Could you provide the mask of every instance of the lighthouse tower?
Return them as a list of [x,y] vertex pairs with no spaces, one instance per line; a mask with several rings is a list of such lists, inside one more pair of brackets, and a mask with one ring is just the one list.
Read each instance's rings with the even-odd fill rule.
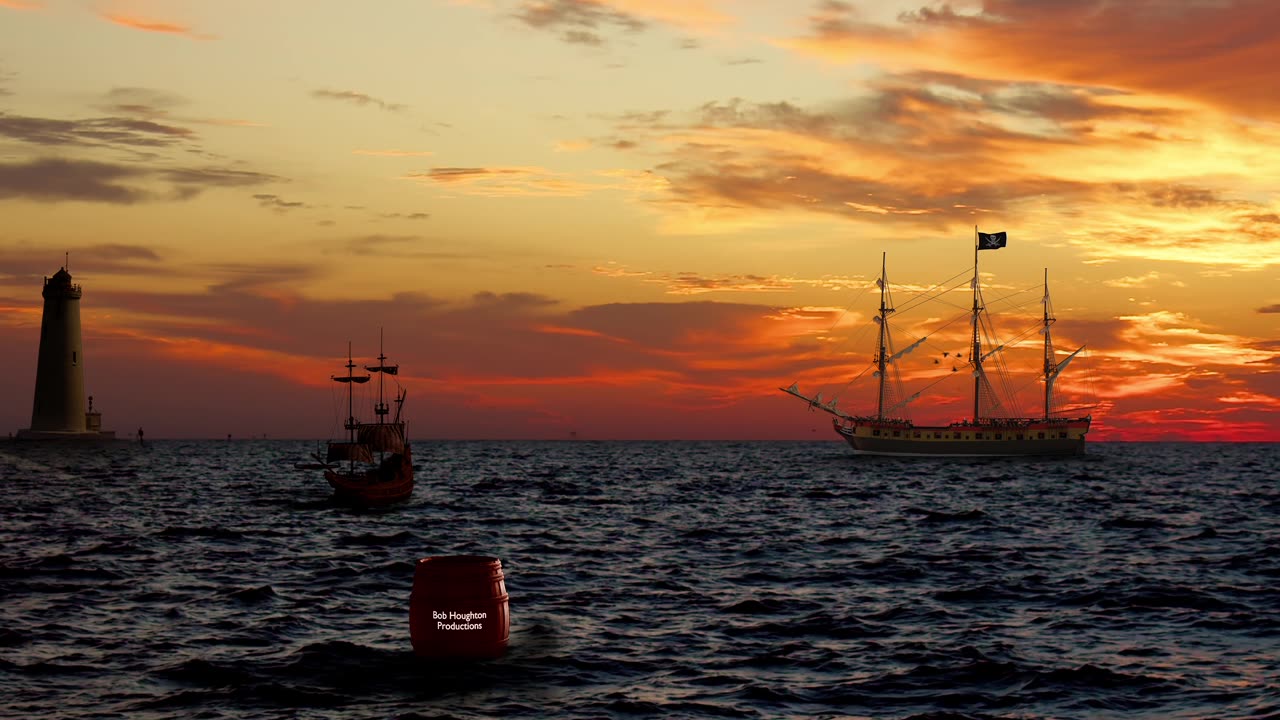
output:
[[80,312],[81,286],[72,283],[72,277],[64,266],[51,278],[45,278],[42,294],[44,302],[31,428],[18,431],[17,439],[114,439],[114,431],[101,431],[101,414],[93,410],[91,397],[87,412],[84,388],[84,355],[82,346]]

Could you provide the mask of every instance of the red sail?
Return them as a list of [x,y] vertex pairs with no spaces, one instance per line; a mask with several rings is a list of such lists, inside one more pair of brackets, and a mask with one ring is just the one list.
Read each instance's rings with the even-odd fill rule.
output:
[[360,425],[358,437],[359,441],[371,450],[395,453],[402,452],[404,445],[404,428],[403,423],[386,423]]
[[361,443],[335,442],[328,443],[327,461],[334,461],[374,462],[369,447]]

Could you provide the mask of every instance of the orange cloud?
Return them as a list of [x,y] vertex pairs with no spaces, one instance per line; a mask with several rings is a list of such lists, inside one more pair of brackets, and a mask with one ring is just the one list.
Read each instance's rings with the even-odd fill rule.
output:
[[1273,53],[1280,36],[1271,0],[1235,0],[1227,2],[1171,4],[1162,0],[1136,0],[1120,3],[1031,3],[1014,0],[987,0],[979,13],[963,13],[944,4],[940,10],[927,7],[902,15],[895,26],[864,22],[850,4],[829,2],[811,18],[811,35],[775,41],[783,47],[838,63],[875,63],[884,67],[922,69],[984,78],[1111,88],[1153,95],[1184,98],[1243,113],[1275,117],[1280,111],[1280,99],[1256,88],[1274,86],[1280,77]]
[[1124,316],[1118,319],[1130,322],[1131,326],[1123,335],[1128,341],[1128,348],[1110,352],[1111,356],[1121,360],[1157,363],[1177,367],[1235,366],[1242,367],[1265,362],[1280,357],[1280,353],[1259,348],[1256,340],[1236,335],[1209,332],[1205,329],[1195,326],[1195,321],[1181,312],[1158,311],[1144,315]]
[[622,278],[638,278],[647,283],[655,283],[665,285],[667,294],[678,295],[696,295],[714,292],[775,292],[789,290],[793,286],[790,281],[773,276],[741,275],[709,276],[691,272],[658,275],[645,271],[629,271],[622,267],[595,267],[591,272],[609,277]]
[[1233,409],[1215,411],[1196,408],[1163,407],[1154,409],[1108,414],[1101,426],[1098,439],[1166,442],[1171,438],[1187,441],[1222,442],[1275,442],[1278,434],[1275,427],[1267,423],[1265,418],[1260,416],[1242,416]]
[[196,33],[189,26],[117,14],[102,14],[102,18],[114,24],[133,29],[156,33],[178,35],[199,40],[217,39],[213,36]]
[[0,322],[10,326],[18,326],[38,324],[42,314],[42,309],[31,305],[23,305],[0,298]]
[[[693,295],[714,292],[776,292],[792,290],[798,287],[809,287],[840,291],[873,287],[872,281],[859,276],[826,275],[816,278],[804,278],[787,276],[731,275],[709,275],[691,272],[659,273],[643,270],[632,270],[612,262],[607,265],[592,267],[591,272],[597,275],[620,279],[635,279],[645,283],[665,285],[667,294],[678,295]],[[921,292],[932,289],[913,285],[894,285],[908,292]]]
[[210,366],[242,372],[253,372],[269,374],[287,382],[315,387],[328,387],[335,366],[332,362],[285,352],[273,351],[242,344],[212,341],[194,337],[178,338],[134,336],[135,338],[152,344],[161,355],[193,364]]
[[910,73],[876,79],[867,95],[812,109],[787,103],[711,102],[687,112],[629,113],[616,119],[618,131],[636,152],[665,158],[654,170],[662,182],[649,182],[637,197],[664,216],[663,228],[686,233],[797,225],[805,214],[833,216],[883,229],[885,225],[948,233],[1000,215],[1026,217],[1094,260],[1137,259],[1256,268],[1280,265],[1280,206],[1270,199],[1263,179],[1280,173],[1280,160],[1255,150],[1280,142],[1280,132],[1266,123],[1244,124],[1208,110],[1143,101],[1105,89],[989,81],[942,73]]
[[605,340],[620,343],[630,343],[626,339],[615,337],[591,330],[571,327],[546,324],[532,326],[532,328],[535,332],[573,336]]
[[601,186],[573,180],[540,167],[436,167],[424,172],[410,172],[401,178],[450,187],[466,194],[490,197],[579,197],[598,190]]
[[718,10],[712,0],[521,0],[511,16],[534,29],[559,31],[562,40],[567,43],[598,47],[606,44],[605,34],[610,30],[636,33],[646,30],[652,21],[688,30],[710,31],[729,23],[731,18]]
[[1263,394],[1247,392],[1239,392],[1232,395],[1224,396],[1218,398],[1219,402],[1234,404],[1245,404],[1280,409],[1280,398]]
[[37,2],[25,0],[0,0],[0,7],[3,7],[18,10],[34,10],[43,8],[42,4]]

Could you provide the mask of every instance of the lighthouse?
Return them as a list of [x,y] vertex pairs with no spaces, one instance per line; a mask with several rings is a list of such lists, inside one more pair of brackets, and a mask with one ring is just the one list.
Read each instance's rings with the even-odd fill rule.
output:
[[18,431],[17,440],[108,440],[114,438],[114,431],[101,431],[101,414],[93,409],[91,396],[87,410],[84,383],[84,354],[82,345],[80,312],[81,286],[72,283],[72,277],[65,266],[51,277],[45,277],[42,294],[44,301],[31,428]]

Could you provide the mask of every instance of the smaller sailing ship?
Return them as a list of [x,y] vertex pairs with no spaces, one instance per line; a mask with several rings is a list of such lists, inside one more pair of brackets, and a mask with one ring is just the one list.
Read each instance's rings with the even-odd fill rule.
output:
[[333,381],[347,385],[348,415],[344,425],[347,435],[346,440],[329,442],[324,462],[318,463],[333,491],[334,500],[347,505],[366,507],[387,505],[407,500],[411,495],[414,484],[411,452],[401,414],[406,392],[402,389],[395,395],[395,416],[389,420],[390,409],[384,399],[384,376],[398,374],[398,365],[388,365],[380,342],[379,365],[363,367],[366,371],[378,374],[378,400],[374,407],[375,422],[361,423],[354,417],[353,386],[370,382],[371,375],[357,375],[353,372],[357,365],[352,361],[349,342],[347,372],[346,376],[332,376]]
[[911,456],[1018,456],[1083,454],[1092,416],[1075,416],[1055,408],[1054,383],[1062,372],[1083,349],[1083,345],[1059,362],[1052,340],[1051,327],[1055,321],[1049,296],[1047,270],[1042,301],[1044,308],[1039,331],[1043,336],[1043,363],[1041,379],[1044,384],[1043,411],[1038,417],[997,415],[1001,404],[990,381],[987,360],[1009,347],[1009,343],[996,343],[994,348],[983,345],[984,328],[988,328],[978,269],[978,251],[1005,248],[1007,239],[1006,233],[980,233],[975,226],[974,266],[971,284],[973,291],[969,361],[973,376],[972,416],[944,425],[916,425],[908,416],[907,406],[921,395],[920,391],[906,398],[898,386],[897,362],[928,340],[928,335],[896,352],[889,324],[895,309],[890,299],[885,258],[876,284],[880,292],[879,312],[874,319],[878,329],[874,376],[879,380],[874,415],[852,415],[837,408],[836,400],[824,401],[819,393],[809,397],[794,384],[780,390],[808,402],[810,407],[832,414],[834,430],[859,454]]

